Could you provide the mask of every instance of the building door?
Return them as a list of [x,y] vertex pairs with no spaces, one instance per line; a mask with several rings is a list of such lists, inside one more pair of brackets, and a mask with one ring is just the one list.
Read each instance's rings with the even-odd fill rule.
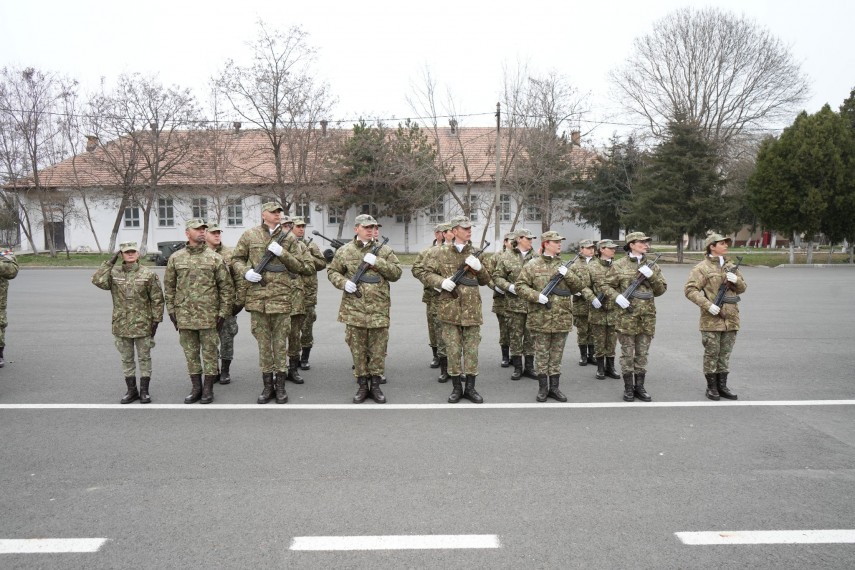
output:
[[56,250],[66,250],[66,245],[64,233],[64,222],[45,222],[45,242],[44,249],[49,251],[49,235],[52,233]]

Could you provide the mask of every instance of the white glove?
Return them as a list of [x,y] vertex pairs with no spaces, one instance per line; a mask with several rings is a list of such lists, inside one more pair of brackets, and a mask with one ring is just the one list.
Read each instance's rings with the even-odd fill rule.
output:
[[499,287],[497,286],[494,288],[497,293],[504,295],[505,293],[506,292]]
[[512,294],[516,295],[515,285],[514,284],[510,284],[509,289],[508,289]]
[[350,280],[347,280],[345,284],[344,289],[347,293],[352,293],[356,292],[357,288],[357,284]]
[[453,291],[455,289],[456,285],[452,280],[447,278],[443,280],[441,284],[441,288],[449,292]]
[[562,276],[566,276],[566,275],[568,271],[567,267],[566,267],[562,265],[558,267],[558,271]]
[[629,301],[621,294],[619,294],[616,299],[616,303],[623,309],[627,309],[630,305]]
[[602,307],[602,303],[596,298],[594,298],[592,302],[592,306],[596,309],[600,309]]
[[644,275],[645,277],[649,279],[653,274],[653,270],[648,267],[649,266],[643,265],[638,268],[638,271]]
[[251,267],[245,274],[245,279],[250,282],[257,283],[262,280],[262,274],[255,272]]
[[720,307],[714,304],[713,304],[708,308],[708,312],[714,316],[718,315],[720,312]]
[[549,298],[545,295],[541,293],[540,293],[538,298],[538,302],[541,304],[547,304],[549,300]]
[[727,271],[726,276],[727,281],[731,283],[736,284],[738,278],[736,274],[732,272],[728,272]]
[[376,263],[377,259],[376,255],[373,254],[369,252],[364,255],[363,260],[363,261],[369,265],[374,266]]
[[466,265],[467,265],[475,271],[479,271],[483,268],[480,260],[473,255],[469,255],[465,260]]
[[284,250],[282,246],[278,242],[273,241],[268,245],[267,250],[274,254],[273,255],[278,257],[281,256]]

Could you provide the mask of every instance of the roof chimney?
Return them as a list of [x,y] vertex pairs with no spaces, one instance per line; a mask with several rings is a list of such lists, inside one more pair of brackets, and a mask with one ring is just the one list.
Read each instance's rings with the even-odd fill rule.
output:
[[236,120],[233,124],[234,132],[237,133],[240,131],[241,127],[241,122],[237,121]]
[[452,118],[453,119],[449,119],[449,124],[451,129],[451,133],[455,133],[458,123],[456,119]]
[[322,136],[326,136],[327,134],[327,129],[328,121],[326,120],[321,120],[320,123],[321,128]]
[[86,152],[93,152],[97,147],[99,142],[99,138],[94,135],[86,135],[87,142],[86,147]]
[[581,146],[581,135],[580,131],[576,130],[572,131],[571,132],[571,144],[574,146]]

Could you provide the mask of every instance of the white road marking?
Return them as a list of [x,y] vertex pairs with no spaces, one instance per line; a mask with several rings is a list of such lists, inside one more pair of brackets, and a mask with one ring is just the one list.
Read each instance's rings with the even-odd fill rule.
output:
[[44,538],[42,539],[0,539],[0,554],[61,553],[91,553],[98,552],[108,539],[104,538],[66,538],[62,539],[54,538]]
[[790,530],[768,531],[740,531],[680,532],[674,533],[684,545],[746,545],[769,544],[850,544],[855,543],[855,530],[849,529],[836,529],[832,530]]
[[296,551],[340,551],[363,550],[412,550],[435,549],[475,549],[500,548],[500,542],[497,535],[381,535],[379,536],[310,536],[293,538],[289,549]]
[[459,404],[436,403],[426,404],[386,404],[382,405],[366,404],[291,404],[287,405],[229,404],[188,405],[182,404],[87,404],[83,403],[49,404],[0,404],[0,410],[22,410],[26,409],[59,410],[87,409],[98,410],[175,410],[194,411],[217,410],[295,411],[300,410],[338,410],[361,411],[410,410],[526,409],[552,410],[557,409],[626,408],[663,408],[708,407],[723,409],[735,407],[764,407],[845,406],[855,405],[855,400],[818,400],[760,401],[740,400],[725,402],[701,401],[667,402],[659,401],[646,403],[642,402],[537,403],[505,403]]

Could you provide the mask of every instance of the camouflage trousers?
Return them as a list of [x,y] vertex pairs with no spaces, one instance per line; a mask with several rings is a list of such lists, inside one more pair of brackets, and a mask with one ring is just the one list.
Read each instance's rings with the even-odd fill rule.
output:
[[500,346],[510,346],[510,342],[509,331],[507,323],[507,316],[504,314],[496,314],[497,318],[499,327],[499,342]]
[[257,341],[259,350],[259,364],[262,373],[285,372],[288,368],[287,344],[291,323],[291,315],[287,313],[265,313],[250,311],[251,319],[251,332]]
[[564,350],[569,331],[557,332],[549,332],[533,331],[532,333],[534,348],[536,373],[551,376],[555,376],[561,374],[561,365]]
[[291,317],[291,322],[290,331],[288,337],[288,348],[287,352],[290,359],[299,358],[301,354],[302,341],[301,340],[302,327],[306,317],[306,314],[293,314]]
[[[589,322],[588,314],[582,315],[574,315],[573,319],[573,323],[576,328],[577,334],[577,345],[591,345],[595,343],[591,326]],[[580,296],[581,302],[585,302]]]
[[609,325],[591,324],[591,334],[595,348],[595,357],[614,357],[617,339],[617,335],[615,327]]
[[438,357],[447,356],[442,332],[443,324],[439,319],[438,310],[438,305],[437,300],[433,299],[426,304],[426,316],[428,325],[429,341],[429,346],[437,348]]
[[351,351],[355,377],[384,375],[389,335],[389,327],[371,328],[365,328],[346,325],[345,341]]
[[303,322],[300,337],[301,347],[313,347],[313,326],[317,318],[316,308],[315,305],[307,305],[305,309],[306,313]]
[[729,362],[732,351],[736,341],[737,331],[701,331],[701,338],[704,349],[703,364],[703,373],[707,374],[729,372]]
[[479,325],[469,326],[460,326],[442,322],[442,333],[448,360],[448,375],[453,376],[460,376],[461,374],[472,375],[478,375],[478,352],[481,338]]
[[187,364],[188,374],[196,374],[215,375],[219,373],[218,360],[218,350],[219,336],[216,328],[208,329],[179,329],[179,336],[180,344],[183,350]]
[[5,347],[5,331],[7,327],[8,323],[6,308],[2,310],[0,310],[0,347]]
[[646,373],[647,368],[649,348],[654,336],[642,334],[632,335],[624,333],[619,333],[618,336],[621,346],[621,351],[620,364],[622,373]]
[[139,373],[140,377],[150,377],[152,373],[151,350],[155,345],[154,339],[150,336],[144,337],[123,337],[114,335],[115,345],[121,357],[123,374],[126,377],[136,376],[136,369],[135,354],[139,364]]
[[220,349],[220,360],[232,360],[234,353],[234,337],[238,334],[239,330],[236,316],[230,316],[225,319],[222,329],[219,331]]
[[510,356],[534,355],[534,347],[532,342],[531,335],[526,325],[527,317],[526,313],[508,312],[506,315],[509,338]]

